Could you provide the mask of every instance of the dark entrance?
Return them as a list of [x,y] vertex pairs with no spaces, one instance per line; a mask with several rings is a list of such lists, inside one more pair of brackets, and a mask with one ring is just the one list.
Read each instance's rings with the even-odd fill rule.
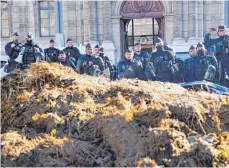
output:
[[143,50],[150,52],[152,51],[152,44],[154,44],[155,38],[158,36],[162,38],[163,40],[164,36],[164,26],[163,11],[164,11],[162,3],[159,1],[124,1],[121,10],[122,19],[121,22],[121,31],[122,29],[121,38],[121,42],[123,47],[122,50],[122,56],[127,48],[132,49],[133,49],[134,44],[137,42],[141,43],[142,45]]

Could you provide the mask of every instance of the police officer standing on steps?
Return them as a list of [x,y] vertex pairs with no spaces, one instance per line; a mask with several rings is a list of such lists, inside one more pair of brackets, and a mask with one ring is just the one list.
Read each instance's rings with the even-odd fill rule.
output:
[[86,46],[86,54],[80,55],[82,56],[78,59],[77,66],[77,72],[81,74],[87,74],[93,76],[98,76],[102,74],[104,69],[104,65],[103,60],[99,57],[93,55],[92,53],[92,49],[91,44],[88,43]]
[[216,57],[218,61],[219,65],[219,76],[220,84],[224,86],[229,87],[229,36],[227,35],[226,34],[226,27],[225,25],[221,25],[218,27],[218,31],[217,33],[219,37],[220,38],[211,39],[212,28],[210,28],[204,38],[204,44],[208,47],[214,45],[216,46]]
[[117,77],[118,79],[127,78],[131,79],[136,78],[142,80],[146,80],[143,68],[142,62],[138,60],[133,59],[133,54],[130,50],[126,50],[124,59],[119,62],[117,66]]
[[49,48],[44,49],[45,59],[47,62],[57,62],[58,60],[59,53],[59,49],[58,49],[53,46],[55,46],[55,42],[52,38],[49,42]]
[[198,81],[205,80],[213,82],[217,74],[217,61],[215,57],[205,55],[207,51],[204,46],[200,41],[197,45],[197,53],[195,57],[194,56],[190,63],[190,72],[188,73],[190,81]]
[[44,56],[42,52],[40,52],[39,47],[38,49],[36,44],[34,44],[33,37],[32,33],[28,33],[26,38],[26,42],[23,46],[19,54],[19,57],[22,58],[22,68],[26,68],[32,63],[38,62],[43,59],[44,59]]
[[18,42],[19,38],[19,35],[16,31],[13,35],[13,41],[10,42],[6,44],[5,49],[5,53],[9,56],[8,65],[6,69],[7,72],[11,72],[12,71],[16,68],[17,68],[18,63],[14,60],[17,58],[22,47],[22,44]]
[[69,58],[68,60],[65,53],[62,49],[59,53],[58,59],[57,63],[62,64],[60,65],[67,66],[73,68],[74,71],[76,71],[76,66]]
[[140,43],[136,43],[134,46],[134,54],[133,59],[138,61],[142,61],[141,62],[143,66],[144,73],[147,80],[153,80],[155,79],[155,75],[154,68],[152,63],[150,63],[150,55],[148,53],[141,50],[141,45]]
[[[104,71],[103,75],[104,74],[109,75],[107,76],[110,77],[111,80],[115,80],[116,78],[115,66],[113,65],[112,64],[108,56],[106,56],[104,52],[104,48],[102,46],[99,50],[99,55],[102,59],[104,63]],[[106,73],[106,71],[109,71],[109,73],[107,74]]]
[[156,76],[156,80],[158,81],[167,82],[172,82],[172,74],[171,69],[175,60],[175,56],[170,52],[166,50],[165,51],[163,47],[163,43],[162,39],[158,38],[156,40],[155,46],[156,44],[156,51],[151,53],[153,54],[152,55],[150,60],[153,64],[155,69]]
[[72,41],[73,40],[69,38],[68,40],[67,38],[66,44],[66,48],[63,49],[63,50],[66,54],[67,55],[67,59],[72,59],[72,60],[76,65],[79,58],[81,55],[81,54],[78,48],[73,46]]

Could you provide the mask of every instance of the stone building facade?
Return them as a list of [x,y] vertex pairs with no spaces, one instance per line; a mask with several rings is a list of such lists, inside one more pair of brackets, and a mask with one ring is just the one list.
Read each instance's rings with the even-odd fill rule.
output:
[[[229,25],[229,21],[228,17],[229,13],[229,5],[228,1],[205,1],[201,0],[195,1],[135,1],[125,0],[111,1],[81,1],[53,0],[33,1],[29,0],[25,1],[16,1],[8,0],[6,1],[1,1],[2,12],[8,12],[8,16],[4,13],[1,24],[2,33],[1,40],[1,52],[4,56],[4,46],[9,40],[11,35],[16,31],[21,34],[21,41],[25,38],[26,33],[30,31],[34,34],[35,40],[42,48],[48,47],[48,42],[51,38],[55,38],[58,47],[63,49],[65,40],[69,38],[73,39],[74,45],[78,46],[83,53],[84,47],[89,41],[93,45],[98,44],[102,45],[107,53],[115,64],[122,58],[124,50],[128,47],[132,47],[133,43],[137,42],[141,42],[146,49],[151,49],[154,42],[154,37],[159,36],[179,52],[187,52],[190,45],[202,41],[207,29],[211,27],[217,28],[218,25],[223,24]],[[47,14],[46,6],[50,10]],[[144,32],[148,32],[147,36]]]

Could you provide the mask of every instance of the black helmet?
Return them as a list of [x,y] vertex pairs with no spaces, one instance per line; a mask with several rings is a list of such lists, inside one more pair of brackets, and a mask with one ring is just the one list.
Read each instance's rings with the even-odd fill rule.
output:
[[163,43],[163,40],[161,38],[157,37],[155,41],[155,43],[159,43],[159,42]]
[[169,51],[173,51],[173,49],[169,47],[166,45],[165,44],[164,49]]
[[137,44],[136,42],[134,46],[138,46],[141,45],[141,44],[137,42]]
[[192,44],[191,47],[190,46],[189,50],[194,50],[195,48]]
[[95,46],[94,48],[100,48],[98,44],[96,45]]
[[27,32],[27,37],[32,39],[33,37],[33,35],[30,31],[28,34]]
[[200,41],[197,45],[197,49],[199,47],[204,47],[203,43],[201,42]]
[[60,50],[59,54],[64,54],[66,53],[62,50]]
[[17,33],[19,32],[16,32],[12,35],[15,36],[21,36]]
[[51,43],[55,42],[54,39],[50,39],[49,43]]
[[104,48],[102,46],[99,50],[100,52],[104,53]]
[[225,30],[226,28],[226,26],[224,25],[220,25],[219,27],[218,25],[218,30]]
[[86,46],[86,48],[92,48],[90,43],[89,42]]

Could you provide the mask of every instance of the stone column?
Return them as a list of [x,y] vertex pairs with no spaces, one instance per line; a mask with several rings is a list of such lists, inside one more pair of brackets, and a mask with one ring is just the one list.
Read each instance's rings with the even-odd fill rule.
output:
[[62,2],[60,1],[54,1],[55,19],[55,25],[56,27],[55,32],[56,30],[55,37],[55,41],[56,47],[61,48],[59,47],[64,47],[65,43],[64,35],[63,32],[63,28],[62,24],[63,20],[62,15]]
[[89,41],[89,11],[90,9],[88,3],[89,5],[89,1],[83,1],[83,9],[82,13],[81,11],[82,15],[81,17],[83,18],[83,28],[84,40],[84,44],[87,44]]
[[82,1],[76,1],[76,11],[77,27],[77,33],[76,31],[77,38],[77,42],[82,44],[83,42],[83,38],[82,35],[83,37],[82,29],[83,31],[82,27],[83,23],[81,15],[82,12],[83,14],[83,6]]
[[63,24],[62,22],[63,26],[63,32],[64,36],[68,37],[68,25],[67,20],[68,22],[68,18],[67,14],[68,16],[67,11],[68,1],[62,1],[62,5],[63,15]]
[[22,42],[26,42],[24,40],[26,36],[27,33],[30,32],[35,36],[35,28],[34,24],[33,5],[34,5],[32,1],[26,0],[28,1],[22,1],[19,3],[16,2],[16,1],[12,3],[12,14],[13,12],[12,18],[12,22],[14,30],[12,31],[16,32],[15,31],[19,32],[19,33],[21,37]]
[[224,10],[225,9],[221,8],[221,1],[211,1],[212,5],[211,16],[212,14],[211,21],[211,27],[213,27],[217,28],[220,24],[224,22],[223,18],[221,18],[221,14]]
[[208,28],[212,27],[211,26],[211,10],[208,9],[212,9],[212,2],[208,1],[204,1],[203,4],[204,4],[203,7],[203,24],[204,22],[203,26],[203,30],[204,36],[207,32]]
[[72,39],[74,44],[75,42],[76,44],[77,38],[76,39],[77,34],[76,36],[77,29],[76,31],[77,26],[76,11],[76,1],[68,1],[67,10],[68,15],[67,17],[68,21],[67,19],[68,29],[68,37]]
[[179,44],[183,44],[185,41],[183,37],[182,28],[183,30],[183,16],[182,18],[183,10],[183,1],[175,1],[174,3],[175,7],[175,11],[174,22],[175,23],[174,30],[174,34],[173,45]]
[[[225,24],[225,13],[226,15],[224,5],[225,5],[227,4],[223,1],[218,2],[220,3],[220,10],[221,14],[220,12],[220,18],[221,24]],[[228,2],[228,1],[227,0],[227,2]],[[228,14],[228,13],[227,12],[227,14]]]
[[189,44],[196,44],[198,41],[198,10],[197,1],[189,1],[189,30],[188,34],[189,36],[188,40]]
[[199,0],[198,2],[197,0],[198,6],[198,33],[199,41],[203,41],[203,0]]
[[111,41],[112,39],[111,23],[112,22],[111,15],[112,10],[111,7],[111,1],[103,1],[103,5],[104,19],[103,26],[104,24],[104,40],[108,40]]
[[90,1],[88,2],[89,6],[89,31],[90,29],[89,34],[90,32],[89,36],[89,39],[92,44],[97,44],[98,42],[98,32],[97,17],[97,1]]
[[116,47],[115,49],[114,44],[112,40],[112,24],[111,11],[112,13],[111,5],[111,1],[103,1],[103,10],[104,18],[103,23],[104,41],[102,43],[103,48],[104,46],[104,51],[107,56],[112,60],[113,64],[115,64],[115,53]]
[[184,30],[183,35],[184,35],[184,39],[187,40],[188,38],[189,25],[188,10],[189,6],[189,2],[188,1],[184,1],[183,4],[183,21],[184,27],[183,25]]
[[173,27],[174,23],[174,17],[172,13],[166,13],[164,14],[165,28],[166,32],[165,30],[165,37],[164,35],[165,41],[169,44],[171,44],[173,39],[174,25]]
[[115,48],[116,48],[115,50],[115,54],[113,58],[112,57],[112,62],[117,65],[117,63],[121,60],[122,54],[123,41],[121,39],[123,36],[121,26],[120,27],[121,21],[121,16],[117,15],[119,16],[112,16],[112,28],[113,34],[112,38],[114,42]]

